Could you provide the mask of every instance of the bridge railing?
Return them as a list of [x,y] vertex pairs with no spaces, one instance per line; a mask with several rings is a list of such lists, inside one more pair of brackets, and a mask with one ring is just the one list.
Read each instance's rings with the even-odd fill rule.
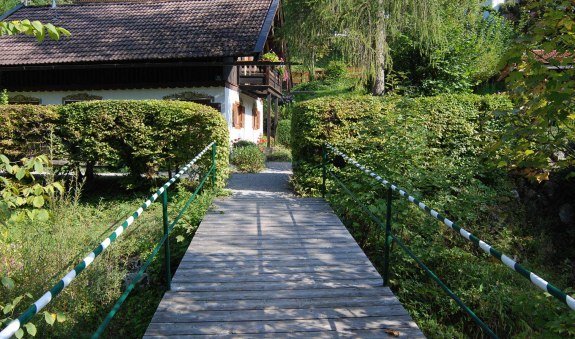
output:
[[[91,338],[99,338],[103,333],[129,295],[143,276],[146,270],[160,251],[164,247],[164,261],[167,289],[171,289],[170,252],[169,239],[171,232],[183,216],[185,212],[190,206],[201,191],[207,180],[211,178],[212,186],[215,187],[217,170],[216,161],[217,144],[213,142],[207,146],[193,159],[152,195],[128,218],[109,236],[103,241],[55,285],[17,318],[9,323],[7,327],[0,331],[0,339],[9,339],[66,288],[81,273],[116,240],[131,225],[156,201],[161,197],[163,221],[163,237],[157,242],[155,247],[122,295],[117,301],[102,323]],[[169,222],[168,205],[168,189],[185,174],[189,172],[198,161],[211,150],[211,164],[205,175],[201,178],[198,186],[173,221]]]
[[[392,215],[393,193],[398,192],[399,196],[414,204],[426,214],[436,219],[453,230],[488,254],[496,258],[508,267],[530,281],[536,286],[553,296],[575,311],[575,299],[521,265],[509,257],[439,213],[418,200],[396,185],[388,181],[333,146],[325,143],[322,148],[322,196],[326,195],[326,183],[329,175],[342,190],[353,199],[364,212],[380,227],[385,230],[383,276],[384,285],[388,285],[389,281],[390,257],[391,244],[394,242],[423,269],[425,273],[437,283],[446,294],[453,299],[464,312],[468,314],[487,335],[493,338],[498,338],[496,334],[429,268],[392,232]],[[373,179],[386,189],[386,214],[385,223],[367,207],[359,199],[328,166],[330,153],[338,158],[337,166],[343,166],[347,163],[351,164],[357,169]]]

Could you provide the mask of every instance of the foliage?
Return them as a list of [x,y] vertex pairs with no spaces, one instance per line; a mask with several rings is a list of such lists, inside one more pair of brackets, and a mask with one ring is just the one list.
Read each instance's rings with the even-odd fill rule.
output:
[[257,146],[257,144],[253,142],[246,140],[239,140],[233,143],[233,148],[239,148],[249,146]]
[[575,7],[572,1],[562,0],[551,1],[531,1],[525,7],[529,12],[529,21],[526,34],[519,37],[509,55],[508,64],[514,68],[507,80],[512,98],[518,109],[504,116],[508,127],[500,145],[503,155],[500,164],[509,168],[520,168],[533,169],[526,172],[531,176],[538,176],[538,180],[544,180],[548,172],[555,169],[563,169],[575,165],[575,113],[575,100],[572,95],[575,88],[575,70],[573,66],[573,47],[575,43]]
[[275,139],[276,143],[286,147],[290,147],[291,137],[291,121],[289,120],[280,120],[276,129],[276,135]]
[[[122,190],[116,179],[98,179],[97,190],[84,191],[83,196],[78,193],[83,189],[71,183],[68,192],[53,202],[49,221],[33,220],[14,224],[8,242],[0,241],[0,273],[9,275],[15,283],[15,287],[0,297],[0,304],[17,296],[29,293],[37,299],[116,228],[119,222],[130,216],[158,184],[146,180],[140,190],[128,193]],[[151,252],[153,247],[162,236],[161,218],[162,212],[161,204],[155,203],[105,252],[48,306],[49,312],[39,315],[48,321],[48,315],[57,322],[67,318],[66,322],[53,327],[49,323],[36,323],[39,337],[89,337],[95,330],[123,292],[130,275]],[[145,278],[132,293],[114,319],[107,333],[106,337],[142,337],[165,291],[165,286],[162,256],[158,256],[147,271]],[[214,198],[214,193],[205,190],[192,204],[172,233],[171,241],[173,273],[188,247],[194,232]],[[177,185],[170,189],[170,221],[192,193],[187,187],[194,188],[193,183]],[[30,305],[33,299],[25,299],[19,304],[13,314],[18,314]],[[60,310],[55,313],[49,309]]]
[[43,154],[48,154],[52,151],[55,156],[62,155],[63,149],[58,137],[54,133],[58,119],[58,115],[54,106],[14,105],[5,105],[0,107],[0,152],[13,159],[20,159],[24,157],[31,157]]
[[[363,96],[343,98],[329,97],[299,103],[292,108],[292,142],[294,161],[295,186],[300,193],[318,195],[321,184],[321,144],[327,141],[392,182],[396,183],[500,250],[528,259],[529,249],[538,246],[532,234],[526,233],[522,207],[512,194],[513,186],[504,172],[492,165],[490,144],[494,143],[503,131],[502,121],[492,112],[512,110],[512,105],[507,96],[443,95],[413,99],[391,96],[385,99]],[[394,232],[485,321],[501,336],[539,336],[545,333],[572,330],[568,309],[558,302],[548,298],[526,280],[503,265],[492,261],[479,249],[423,213],[408,201],[399,198],[394,200],[392,221]],[[429,337],[478,337],[475,324],[396,246],[391,257],[392,287],[408,310]],[[347,196],[333,180],[328,180],[328,198],[353,235],[378,267],[382,267],[382,240],[381,227],[370,221],[364,206],[383,220],[386,212],[385,188],[349,164],[341,168],[329,167],[356,195],[359,203]],[[561,275],[549,271],[548,261],[529,260],[529,267],[560,286],[569,285],[569,274]]]
[[9,103],[9,99],[8,94],[6,89],[5,89],[0,92],[0,105],[7,105]]
[[29,159],[25,158],[20,162],[16,163],[11,162],[5,155],[0,154],[0,172],[6,173],[6,176],[0,176],[0,226],[4,226],[9,230],[11,224],[27,220],[36,220],[45,221],[51,217],[47,208],[57,194],[64,194],[64,189],[61,183],[57,182],[45,184],[38,182],[31,172],[43,173],[45,168],[50,165],[48,158],[44,155]]
[[66,29],[61,27],[57,27],[50,23],[44,24],[38,21],[23,20],[21,21],[14,21],[4,22],[0,21],[0,36],[7,35],[13,35],[22,34],[35,37],[38,42],[43,42],[47,36],[53,40],[59,40],[63,36],[69,37],[72,34]]
[[[127,166],[134,177],[144,173],[151,176],[160,168],[176,168],[188,162],[193,158],[212,141],[216,141],[218,146],[217,159],[218,176],[217,183],[222,188],[227,175],[229,134],[226,122],[220,113],[207,106],[193,103],[174,101],[105,101],[83,102],[59,107],[60,119],[59,132],[71,160],[91,164],[99,162],[117,166]],[[208,153],[197,164],[205,169],[212,164]]]
[[266,161],[281,162],[291,162],[292,160],[291,152],[289,149],[285,148],[282,146],[276,146],[271,148],[269,152],[266,152]]
[[330,61],[325,69],[325,77],[329,80],[335,80],[347,77],[347,65],[345,62],[333,60],[331,61]]
[[237,167],[239,171],[243,172],[256,173],[262,171],[265,167],[265,155],[257,146],[253,146],[249,145],[251,146],[242,147],[234,149],[231,155],[231,163]]

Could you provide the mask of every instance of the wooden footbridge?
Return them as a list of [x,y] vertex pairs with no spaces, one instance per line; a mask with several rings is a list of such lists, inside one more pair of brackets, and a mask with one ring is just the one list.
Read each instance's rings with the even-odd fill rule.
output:
[[219,200],[201,224],[172,282],[172,290],[166,293],[146,333],[145,338],[197,336],[201,335],[231,337],[387,337],[423,337],[421,332],[389,288],[383,286],[382,278],[327,203],[323,199],[297,198],[285,192],[285,177],[280,173],[235,176],[229,186],[236,189],[233,196]]

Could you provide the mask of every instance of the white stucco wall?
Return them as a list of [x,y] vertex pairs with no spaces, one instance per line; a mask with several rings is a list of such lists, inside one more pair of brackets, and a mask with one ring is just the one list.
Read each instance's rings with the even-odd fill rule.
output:
[[[58,105],[62,104],[62,98],[71,95],[85,93],[102,97],[103,100],[138,100],[163,99],[163,97],[184,92],[196,92],[214,97],[214,102],[221,105],[222,113],[227,121],[230,132],[230,140],[241,139],[256,142],[263,132],[263,117],[260,117],[260,129],[254,131],[252,111],[253,105],[257,105],[259,112],[263,112],[263,101],[260,99],[257,100],[245,95],[240,95],[238,91],[222,87],[206,87],[194,88],[191,87],[187,88],[138,89],[114,90],[72,91],[29,92],[13,92],[9,93],[10,96],[19,95],[29,96],[41,99],[41,105]],[[232,126],[232,108],[234,103],[240,101],[245,107],[245,128],[241,129],[237,129]]]

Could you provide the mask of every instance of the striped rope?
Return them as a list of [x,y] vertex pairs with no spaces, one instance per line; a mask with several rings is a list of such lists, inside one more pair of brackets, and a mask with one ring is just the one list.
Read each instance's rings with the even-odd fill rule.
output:
[[517,272],[524,277],[532,282],[536,286],[552,295],[573,310],[575,310],[575,299],[540,277],[527,269],[506,255],[497,250],[487,243],[481,240],[469,232],[450,220],[444,217],[440,214],[395,185],[384,179],[377,174],[371,171],[350,157],[338,150],[330,144],[325,145],[335,153],[339,155],[359,169],[373,178],[380,183],[387,187],[392,189],[427,213],[458,233],[463,237],[481,248],[486,253],[496,258],[509,268]]
[[63,289],[70,285],[71,282],[83,271],[104,251],[137,219],[142,215],[144,211],[150,207],[161,195],[198,161],[212,146],[215,142],[212,142],[172,178],[160,188],[146,201],[107,238],[96,248],[80,263],[47,292],[16,319],[9,323],[7,327],[0,332],[0,339],[6,339],[10,338],[25,324],[35,315],[39,313],[51,300],[60,294]]

